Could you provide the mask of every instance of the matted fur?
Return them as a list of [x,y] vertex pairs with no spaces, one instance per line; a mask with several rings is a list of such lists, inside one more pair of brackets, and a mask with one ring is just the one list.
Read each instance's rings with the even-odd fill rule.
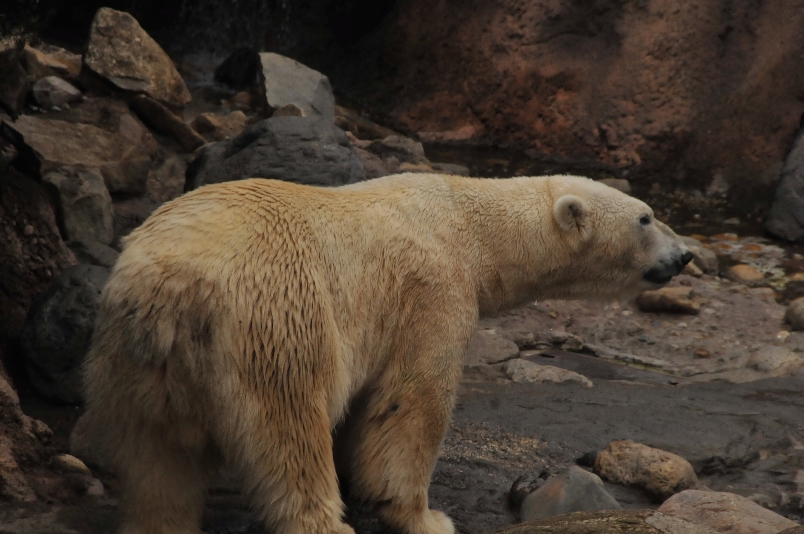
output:
[[428,508],[428,484],[450,415],[467,345],[479,316],[539,298],[614,298],[654,286],[642,278],[647,269],[675,260],[686,251],[677,236],[660,223],[640,224],[640,218],[653,213],[644,203],[587,179],[562,176],[492,180],[421,174],[388,177],[344,187],[327,189],[256,179],[207,186],[162,206],[130,236],[106,286],[86,368],[86,392],[92,437],[121,476],[124,532],[199,532],[208,478],[223,462],[238,473],[251,503],[268,528],[284,533],[353,533],[344,522],[333,455],[332,429],[350,412],[340,438],[352,490],[360,497],[377,503],[380,515],[392,528],[411,533],[453,532],[449,518]]

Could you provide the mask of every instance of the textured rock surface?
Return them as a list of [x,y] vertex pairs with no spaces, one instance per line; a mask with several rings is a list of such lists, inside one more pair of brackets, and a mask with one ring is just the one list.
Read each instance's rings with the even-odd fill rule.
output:
[[241,133],[245,128],[249,118],[240,110],[231,112],[227,115],[220,115],[212,113],[204,113],[198,116],[192,123],[192,127],[209,142],[220,141],[232,137]]
[[43,181],[54,186],[57,191],[59,202],[59,212],[66,239],[86,242],[97,241],[105,245],[110,244],[114,237],[112,201],[101,174],[98,170],[77,168],[65,166],[56,171],[44,174]]
[[540,383],[544,382],[559,383],[567,382],[578,383],[588,388],[593,387],[593,382],[586,377],[573,371],[552,366],[544,365],[540,365],[524,359],[511,359],[505,365],[505,371],[509,378],[515,382],[522,383]]
[[598,534],[604,532],[608,534],[717,534],[713,529],[650,510],[609,510],[592,512],[576,512],[549,518],[518,524],[498,530],[495,534]]
[[466,366],[471,366],[483,364],[492,364],[518,357],[519,353],[519,349],[516,343],[497,334],[496,330],[484,329],[479,329],[471,339],[464,364]]
[[720,533],[737,534],[758,534],[775,533],[788,528],[799,526],[797,523],[761,506],[746,498],[732,493],[686,490],[666,500],[658,510],[662,513],[707,526]]
[[786,158],[782,172],[780,182],[776,190],[774,200],[765,222],[765,227],[768,232],[777,237],[790,241],[799,241],[804,239],[804,129],[800,129],[796,137],[793,146]]
[[90,167],[100,169],[110,193],[138,194],[144,191],[146,178],[151,165],[150,157],[142,145],[135,144],[119,133],[111,132],[89,124],[71,123],[59,120],[49,120],[26,115],[11,123],[7,121],[2,124],[3,134],[15,144],[29,167],[37,173],[42,175],[66,165]]
[[140,117],[143,121],[156,130],[170,136],[179,143],[184,150],[191,152],[205,144],[205,139],[188,124],[156,100],[144,95],[138,95],[131,100],[130,106]]
[[574,512],[621,509],[620,504],[606,491],[600,478],[596,475],[576,466],[571,466],[568,470],[549,479],[542,486],[525,498],[521,508],[521,516],[523,521],[531,521],[543,518]]
[[661,498],[665,498],[676,493],[700,485],[694,470],[688,461],[677,455],[628,440],[612,442],[597,455],[593,469],[603,478],[615,483],[636,485]]
[[598,162],[622,168],[635,167],[657,171],[660,180],[694,182],[704,190],[718,175],[734,189],[750,186],[764,197],[778,175],[773,172],[786,155],[803,109],[804,72],[800,67],[800,52],[804,47],[804,12],[798,4],[777,0],[760,4],[711,1],[680,5],[672,0],[571,2],[503,0],[490,4],[481,0],[438,4],[417,0],[402,4],[379,38],[364,40],[364,51],[384,41],[382,62],[395,66],[371,90],[404,128],[438,138],[520,141],[547,157],[588,155]]
[[49,109],[53,107],[62,107],[66,104],[70,104],[81,100],[83,94],[76,87],[60,78],[55,76],[48,76],[39,80],[33,85],[32,92],[34,98],[38,105],[45,109]]
[[158,44],[142,29],[136,19],[129,14],[104,7],[98,10],[92,23],[84,63],[87,67],[120,89],[136,93],[144,93],[169,106],[182,107],[192,99],[190,93],[171,60]]
[[27,319],[21,337],[21,343],[25,350],[27,366],[32,383],[41,394],[68,403],[80,403],[82,399],[81,364],[88,348],[100,301],[101,292],[110,272],[104,267],[88,265],[77,265],[64,271],[47,293],[38,298]]
[[321,185],[341,185],[363,180],[365,175],[360,159],[352,147],[345,133],[329,121],[320,117],[279,117],[261,121],[249,127],[241,134],[231,139],[205,146],[187,171],[188,187],[195,188],[207,184],[254,177],[273,178],[302,184]]
[[319,115],[332,122],[335,117],[335,102],[329,80],[326,76],[292,59],[273,53],[261,53],[259,74],[261,92],[265,109],[272,111],[288,104],[295,104],[304,111],[306,115]]
[[0,172],[0,342],[7,338],[15,337],[21,329],[33,298],[46,290],[63,269],[75,263],[75,257],[62,241],[49,195],[42,185],[12,170]]
[[700,309],[700,304],[692,300],[692,288],[682,286],[680,287],[667,287],[656,290],[643,291],[636,300],[639,309],[644,312],[661,313],[675,313],[697,315]]

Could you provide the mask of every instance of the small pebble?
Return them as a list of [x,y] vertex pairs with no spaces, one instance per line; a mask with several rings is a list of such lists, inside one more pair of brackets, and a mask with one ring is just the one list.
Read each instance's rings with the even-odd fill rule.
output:
[[28,236],[33,234],[34,233],[34,229],[32,225],[29,224],[25,226],[23,230],[24,235]]

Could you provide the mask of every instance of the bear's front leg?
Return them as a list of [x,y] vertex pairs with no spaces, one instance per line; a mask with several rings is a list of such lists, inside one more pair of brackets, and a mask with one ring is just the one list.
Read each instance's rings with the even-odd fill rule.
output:
[[391,355],[387,366],[379,380],[368,386],[353,409],[349,426],[351,434],[345,439],[350,458],[351,486],[355,496],[379,504],[379,511],[384,521],[395,530],[409,534],[447,534],[455,532],[451,521],[443,512],[430,510],[428,506],[428,493],[431,475],[436,463],[438,452],[449,422],[465,353],[472,326],[460,328],[451,336],[435,325],[429,324],[426,332],[417,334],[409,330]]

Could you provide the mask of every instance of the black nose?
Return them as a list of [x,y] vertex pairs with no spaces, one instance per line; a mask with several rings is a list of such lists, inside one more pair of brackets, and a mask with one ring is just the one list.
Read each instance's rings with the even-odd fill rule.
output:
[[682,255],[681,260],[683,265],[685,265],[692,261],[694,256],[693,255],[690,251],[688,251]]

